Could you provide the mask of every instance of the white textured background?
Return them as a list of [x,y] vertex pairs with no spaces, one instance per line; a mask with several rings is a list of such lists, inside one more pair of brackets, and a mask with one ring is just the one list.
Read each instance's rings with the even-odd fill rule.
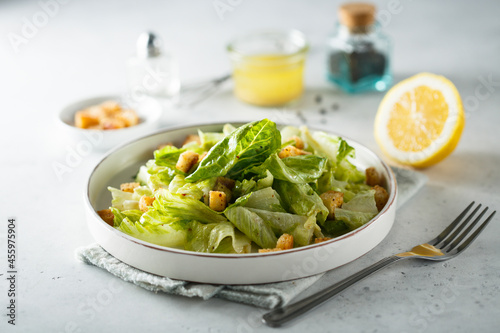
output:
[[[237,34],[263,28],[297,28],[307,35],[312,45],[307,62],[306,75],[307,93],[294,110],[301,110],[310,125],[338,132],[359,141],[380,153],[373,139],[373,118],[383,94],[343,95],[325,82],[324,41],[334,25],[338,1],[220,1],[237,5],[220,17],[214,7],[215,1],[67,1],[16,53],[8,39],[12,33],[21,35],[25,20],[31,21],[43,8],[37,1],[0,1],[0,164],[3,177],[0,188],[0,273],[5,273],[5,224],[8,216],[15,216],[19,223],[19,264],[18,331],[27,332],[75,332],[155,331],[162,332],[249,332],[264,329],[258,320],[262,310],[218,300],[203,301],[150,293],[128,284],[118,282],[106,272],[77,263],[73,257],[74,248],[92,242],[84,220],[82,197],[87,174],[103,153],[93,152],[59,182],[52,168],[54,162],[64,162],[70,144],[55,126],[55,115],[61,107],[80,98],[125,91],[125,61],[134,52],[135,38],[146,29],[156,31],[179,56],[183,83],[225,74],[230,69],[224,49],[227,41]],[[394,40],[393,70],[396,82],[423,70],[444,75],[454,82],[466,103],[467,123],[461,142],[453,155],[438,165],[423,171],[429,178],[429,183],[412,201],[399,210],[394,229],[382,244],[361,259],[337,270],[340,279],[386,255],[405,249],[434,235],[472,199],[500,209],[500,150],[499,146],[500,102],[500,1],[416,1],[400,0],[398,13],[387,17],[385,30]],[[359,284],[290,327],[290,331],[386,332],[471,331],[494,332],[500,323],[500,261],[497,257],[500,228],[498,216],[478,241],[462,256],[446,263],[428,264],[409,262],[387,269]],[[220,93],[186,113],[185,122],[222,121],[271,117],[298,123],[295,113],[250,107],[235,100],[228,85]],[[107,304],[94,311],[87,310],[99,294],[116,286],[120,289]],[[0,310],[6,301],[6,282],[0,275]],[[389,13],[390,1],[375,1],[382,13]],[[3,315],[0,320],[1,331],[13,331]],[[489,77],[496,83],[487,90],[480,83]],[[323,105],[314,104],[314,95],[323,95]],[[328,108],[334,103],[340,107],[335,112]],[[321,107],[329,110],[324,116],[318,112]]]

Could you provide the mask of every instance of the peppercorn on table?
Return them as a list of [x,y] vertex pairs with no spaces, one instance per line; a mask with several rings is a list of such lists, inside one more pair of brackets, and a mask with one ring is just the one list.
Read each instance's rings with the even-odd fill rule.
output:
[[[74,259],[75,248],[93,243],[85,221],[83,195],[90,171],[104,155],[98,134],[73,143],[57,125],[56,114],[65,106],[88,97],[127,93],[127,60],[134,54],[137,37],[149,29],[163,38],[165,48],[177,56],[182,84],[208,80],[226,75],[232,68],[225,46],[236,36],[271,28],[287,31],[294,28],[304,33],[309,45],[304,71],[304,91],[299,99],[285,106],[266,108],[246,104],[234,96],[232,82],[227,82],[213,95],[198,104],[179,110],[167,107],[160,128],[192,123],[241,122],[268,118],[276,122],[332,131],[364,144],[390,163],[375,141],[373,128],[376,110],[385,93],[371,92],[350,95],[333,86],[327,79],[329,62],[327,42],[337,20],[338,1],[229,1],[223,0],[190,2],[78,1],[44,0],[40,1],[3,1],[0,5],[0,19],[3,29],[1,60],[3,103],[0,125],[0,162],[4,176],[0,190],[0,282],[1,332],[189,332],[239,332],[274,331],[260,322],[265,309],[214,298],[207,300],[154,293],[125,282],[104,271]],[[425,187],[397,211],[395,225],[381,244],[362,257],[335,270],[334,279],[320,280],[297,298],[303,297],[344,278],[388,255],[405,251],[433,237],[473,199],[493,209],[500,209],[500,151],[495,143],[499,139],[500,71],[497,65],[500,43],[495,33],[500,27],[498,2],[434,1],[379,1],[374,1],[379,26],[392,40],[391,70],[394,84],[423,71],[443,75],[453,82],[461,96],[466,115],[464,132],[458,146],[450,156],[431,167],[421,170],[429,179]],[[324,331],[354,332],[495,331],[499,324],[500,258],[496,255],[500,225],[496,216],[480,237],[464,254],[448,262],[430,264],[416,261],[394,266],[368,278],[286,328],[289,332]],[[290,271],[309,269],[302,266],[292,266]]]

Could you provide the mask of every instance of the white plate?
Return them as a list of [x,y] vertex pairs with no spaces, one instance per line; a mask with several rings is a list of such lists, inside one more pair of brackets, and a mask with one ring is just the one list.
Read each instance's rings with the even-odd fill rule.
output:
[[90,141],[97,150],[107,150],[144,135],[150,133],[158,128],[162,113],[162,107],[160,103],[151,98],[144,98],[134,109],[139,117],[140,121],[137,125],[121,129],[111,130],[92,130],[79,128],[74,125],[74,117],[76,112],[94,105],[97,105],[105,101],[111,100],[119,102],[121,104],[125,104],[120,96],[101,96],[84,99],[73,103],[63,108],[58,115],[58,122],[60,126],[65,132],[68,137],[72,140],[75,145],[81,142]]
[[330,270],[354,260],[368,252],[381,242],[389,232],[394,222],[396,207],[397,187],[394,175],[389,167],[371,151],[362,145],[351,140],[346,141],[356,149],[355,164],[362,169],[372,166],[382,173],[387,181],[386,188],[389,193],[389,201],[380,213],[368,223],[357,229],[342,236],[329,241],[281,252],[241,254],[222,254],[200,253],[164,247],[145,242],[127,235],[109,226],[97,215],[96,211],[108,208],[111,202],[111,196],[106,186],[119,187],[119,183],[131,181],[139,166],[154,156],[153,152],[160,143],[171,142],[179,146],[187,134],[194,134],[198,128],[205,132],[214,131],[221,131],[223,124],[213,124],[177,128],[152,134],[121,146],[112,151],[95,167],[89,179],[85,201],[88,225],[96,241],[107,251],[120,260],[139,269],[162,276],[189,281],[216,284],[247,284],[268,283],[289,280],[309,276]]

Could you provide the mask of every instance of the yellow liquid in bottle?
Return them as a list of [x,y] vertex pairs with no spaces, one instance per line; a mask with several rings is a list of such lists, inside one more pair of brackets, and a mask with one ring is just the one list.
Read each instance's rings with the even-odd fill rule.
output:
[[276,55],[257,55],[245,57],[240,63],[235,64],[233,75],[235,86],[234,91],[236,96],[242,100],[248,103],[261,106],[277,106],[285,104],[299,97],[303,91],[303,86],[304,56]]

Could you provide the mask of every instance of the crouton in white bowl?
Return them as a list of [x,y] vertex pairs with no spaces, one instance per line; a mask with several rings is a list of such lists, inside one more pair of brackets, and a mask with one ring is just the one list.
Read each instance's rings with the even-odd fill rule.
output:
[[[84,141],[90,141],[96,150],[104,151],[114,147],[143,135],[150,133],[158,128],[162,113],[162,107],[160,103],[153,99],[149,98],[145,99],[139,103],[133,108],[129,108],[123,100],[118,96],[100,96],[85,99],[75,102],[63,108],[58,115],[58,122],[62,130],[73,143],[77,144]],[[117,117],[108,117],[109,113],[117,111],[124,111]],[[90,111],[90,115],[86,114],[82,116],[86,111]]]

